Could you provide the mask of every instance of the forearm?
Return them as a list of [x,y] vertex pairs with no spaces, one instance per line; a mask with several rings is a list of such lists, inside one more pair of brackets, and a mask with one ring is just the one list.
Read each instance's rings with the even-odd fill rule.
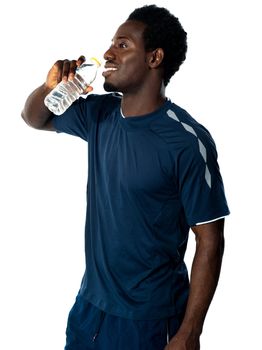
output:
[[22,112],[22,117],[27,124],[32,127],[38,129],[51,130],[50,126],[48,125],[52,114],[44,104],[44,99],[51,90],[44,84],[33,91],[29,96],[26,101],[24,108]]

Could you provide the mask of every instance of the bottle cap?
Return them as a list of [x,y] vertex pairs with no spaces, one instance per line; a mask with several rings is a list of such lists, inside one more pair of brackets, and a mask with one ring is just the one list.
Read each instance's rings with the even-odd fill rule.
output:
[[100,67],[101,65],[101,64],[97,58],[93,57],[89,58],[96,63],[97,67]]

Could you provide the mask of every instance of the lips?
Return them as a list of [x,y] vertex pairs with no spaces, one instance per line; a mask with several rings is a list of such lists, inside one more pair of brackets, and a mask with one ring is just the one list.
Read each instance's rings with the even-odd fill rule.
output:
[[110,65],[105,65],[105,69],[102,74],[104,77],[107,77],[113,73],[118,70],[116,66]]

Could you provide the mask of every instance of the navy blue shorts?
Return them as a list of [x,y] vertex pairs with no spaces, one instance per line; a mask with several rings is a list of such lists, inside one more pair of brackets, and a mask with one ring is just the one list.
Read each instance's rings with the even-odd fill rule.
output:
[[175,335],[182,321],[174,317],[173,318],[156,320],[135,320],[127,319],[107,314],[88,302],[84,300],[81,296],[77,296],[76,301],[71,310],[68,317],[68,321],[66,333],[66,343],[65,350],[145,350],[163,350],[167,343],[168,339]]

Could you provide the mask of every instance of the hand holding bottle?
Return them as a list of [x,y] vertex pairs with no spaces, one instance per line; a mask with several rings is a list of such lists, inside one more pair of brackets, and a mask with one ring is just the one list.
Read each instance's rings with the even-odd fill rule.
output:
[[[47,88],[51,90],[55,88],[62,80],[66,82],[69,80],[73,80],[74,76],[75,76],[76,70],[79,66],[85,62],[85,58],[82,54],[77,60],[59,60],[55,62],[55,63],[49,71],[46,80],[45,84]],[[88,86],[84,92],[86,94],[92,91],[94,89],[90,86]]]
[[[96,69],[99,65],[100,62],[92,63],[91,67],[87,65],[87,71],[90,70],[89,78],[91,74],[91,79],[86,80],[87,84],[83,85],[82,82],[77,81],[78,86],[76,86],[74,82],[77,75],[82,72],[76,70],[86,61],[84,56],[80,56],[77,60],[59,60],[54,64],[48,73],[45,83],[34,90],[28,97],[21,114],[26,123],[32,127],[43,130],[54,130],[52,122],[52,113],[61,114],[82,94],[90,92],[94,89],[90,86],[96,75]],[[69,81],[70,82],[69,86],[65,87]],[[60,88],[61,84],[63,85],[61,91]],[[91,68],[95,65],[94,69]]]
[[82,95],[92,91],[92,87],[89,86],[95,79],[97,74],[97,70],[100,65],[99,61],[93,57],[87,60],[82,55],[76,62],[75,60],[69,61],[70,60],[57,61],[51,69],[48,74],[46,82],[46,86],[50,89],[52,89],[50,93],[45,97],[44,102],[50,111],[57,115],[60,115],[64,113],[70,105]]

